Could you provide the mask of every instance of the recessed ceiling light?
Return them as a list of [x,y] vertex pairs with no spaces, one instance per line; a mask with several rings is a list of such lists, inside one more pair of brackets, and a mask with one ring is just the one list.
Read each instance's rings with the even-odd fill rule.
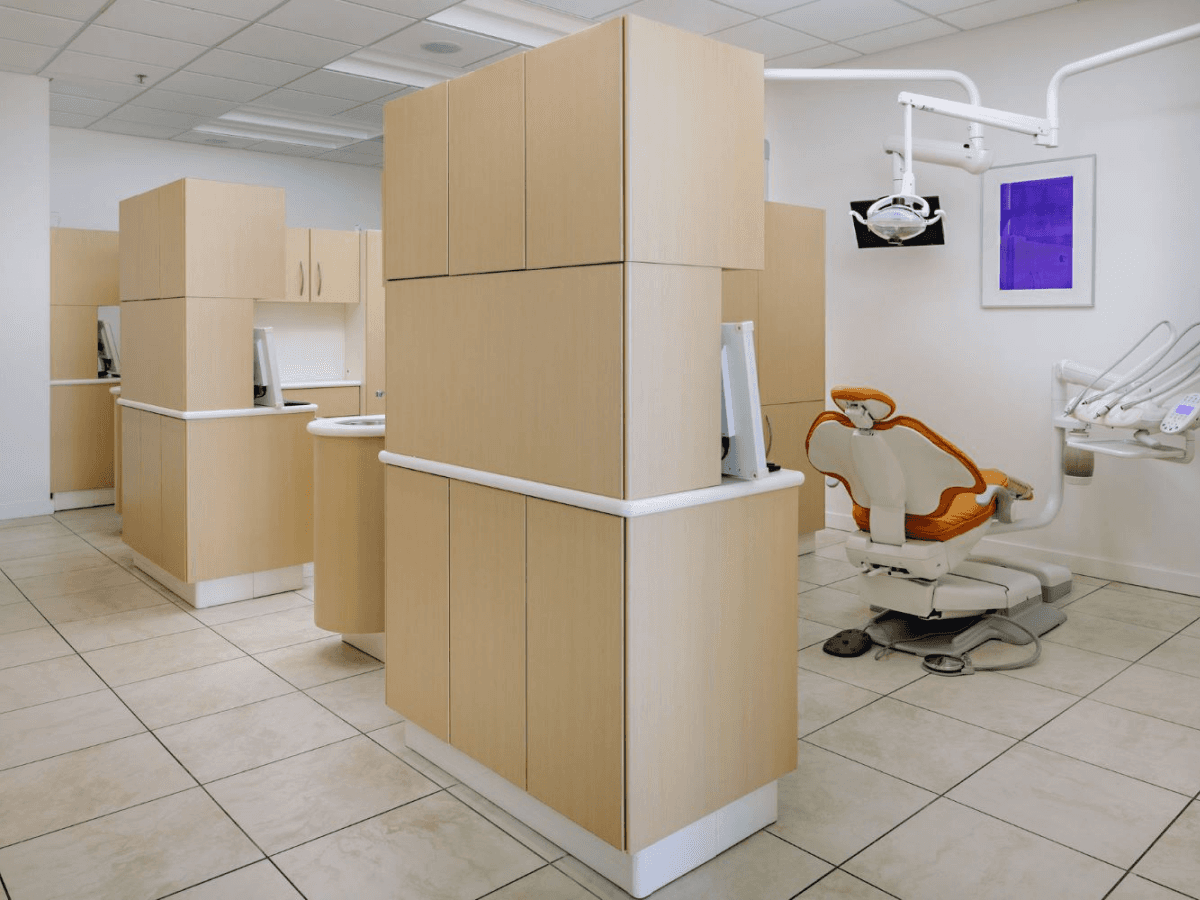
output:
[[428,87],[463,74],[463,69],[438,64],[429,61],[409,58],[368,49],[359,51],[325,66],[326,70],[421,88]]
[[194,132],[258,140],[268,140],[326,149],[338,149],[353,143],[378,136],[381,132],[381,128],[355,124],[341,119],[283,113],[268,108],[246,105],[193,128]]
[[429,21],[536,48],[595,24],[591,21],[518,0],[464,0],[460,3],[427,17]]
[[448,41],[430,41],[420,45],[421,49],[434,54],[451,54],[456,53],[462,50],[461,45]]

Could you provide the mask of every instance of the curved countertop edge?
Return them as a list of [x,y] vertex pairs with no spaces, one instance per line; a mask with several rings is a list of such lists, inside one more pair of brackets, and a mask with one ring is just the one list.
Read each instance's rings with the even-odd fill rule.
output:
[[340,380],[336,381],[311,381],[281,382],[280,390],[305,390],[329,388],[350,387],[362,387],[362,382],[358,380]]
[[386,464],[535,497],[625,518],[632,518],[781,490],[802,485],[805,479],[802,472],[783,469],[758,479],[748,480],[724,478],[720,485],[635,500],[625,500],[473,469],[382,451],[379,455],[380,461]]
[[[382,438],[385,433],[385,416],[381,414],[317,418],[306,426],[308,432],[321,437],[348,438]],[[371,423],[367,425],[347,425],[348,421],[365,421]]]
[[118,398],[116,402],[123,406],[183,420],[193,420],[216,419],[268,415],[317,412],[317,404],[302,404],[280,408],[260,406],[248,408],[217,410],[185,411],[166,408],[128,399]]
[[51,387],[61,386],[106,384],[120,386],[120,378],[96,378],[94,379],[53,379],[49,382]]

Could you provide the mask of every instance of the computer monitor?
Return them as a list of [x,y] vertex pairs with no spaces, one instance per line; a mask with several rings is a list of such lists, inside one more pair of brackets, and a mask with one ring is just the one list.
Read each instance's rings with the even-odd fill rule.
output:
[[753,338],[753,321],[722,323],[721,369],[722,373],[722,471],[724,475],[745,479],[760,478],[768,472],[765,456],[765,449]]

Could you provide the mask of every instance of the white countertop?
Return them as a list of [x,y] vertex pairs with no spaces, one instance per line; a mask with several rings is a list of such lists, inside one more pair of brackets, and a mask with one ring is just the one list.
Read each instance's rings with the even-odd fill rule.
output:
[[314,420],[306,426],[308,432],[317,436],[343,438],[383,438],[385,431],[385,415],[366,415],[320,418]]
[[631,518],[791,488],[803,484],[805,478],[802,472],[782,469],[761,478],[747,480],[725,477],[719,485],[687,491],[633,500],[625,500],[453,465],[382,451],[379,455],[380,461],[386,464],[535,497],[625,518]]
[[281,390],[313,389],[347,387],[361,387],[361,381],[353,380],[341,380],[337,381],[323,381],[289,382],[281,383]]
[[50,381],[50,386],[89,385],[106,384],[120,386],[120,378],[95,378],[93,379],[59,379]]
[[118,398],[117,403],[122,406],[132,408],[178,419],[191,420],[217,419],[269,415],[304,413],[316,413],[318,406],[306,403],[285,406],[281,408],[259,406],[248,408],[218,410],[184,411],[160,407],[136,401]]

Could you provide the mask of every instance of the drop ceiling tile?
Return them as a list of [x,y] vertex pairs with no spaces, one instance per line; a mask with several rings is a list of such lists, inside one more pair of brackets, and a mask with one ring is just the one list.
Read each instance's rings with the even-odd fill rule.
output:
[[750,22],[720,31],[711,36],[715,39],[761,53],[769,59],[820,46],[824,41],[801,33],[775,22],[764,19],[758,19]]
[[250,145],[246,149],[254,151],[284,155],[306,157],[314,157],[326,152],[323,148],[319,148],[273,141],[260,141]]
[[514,55],[518,55],[526,51],[528,48],[517,46],[512,46],[511,48],[483,59],[468,66],[464,67],[465,71],[474,71]]
[[262,20],[267,24],[364,46],[375,42],[413,23],[411,18],[341,0],[290,0]]
[[71,19],[79,22],[88,20],[102,8],[108,0],[0,0],[0,5],[7,7],[21,9]]
[[116,102],[79,97],[61,94],[51,94],[49,100],[51,111],[88,116],[92,120],[112,112],[120,104]]
[[414,19],[421,19],[454,5],[459,0],[352,0],[360,5],[367,6],[410,17]]
[[890,28],[848,39],[840,43],[864,54],[870,54],[912,44],[957,32],[957,28],[935,19],[927,18],[915,22]]
[[574,0],[536,0],[536,4],[566,13],[590,19],[598,19],[628,4],[628,0]]
[[326,161],[337,162],[368,167],[379,167],[380,163],[370,158],[355,154],[345,150],[334,150],[326,153],[317,158]]
[[72,51],[155,65],[173,69],[183,66],[202,53],[206,47],[197,44],[184,42],[96,25],[89,25],[69,45]]
[[139,83],[136,76],[145,75],[145,81],[141,83],[142,88],[151,86],[170,73],[170,69],[154,65],[66,50],[61,53],[40,74],[50,77],[64,76],[117,83],[137,87]]
[[228,136],[221,136],[188,131],[176,136],[172,140],[189,143],[212,146],[224,149],[243,149],[253,144],[258,143],[257,139],[245,139]]
[[279,86],[308,73],[312,68],[220,49],[210,51],[188,66],[188,70],[202,73],[272,86]]
[[941,15],[942,19],[962,29],[969,29],[989,25],[1062,6],[1075,2],[1075,0],[990,0],[990,1]]
[[98,118],[90,115],[62,112],[51,109],[49,116],[49,123],[51,126],[83,128],[89,125]]
[[58,48],[68,41],[80,28],[80,23],[70,19],[41,14],[34,12],[0,6],[0,32],[6,39]]
[[210,13],[152,0],[114,0],[113,4],[95,20],[95,24],[139,33],[201,44],[208,46],[218,43],[245,26],[244,20]]
[[311,35],[259,23],[250,26],[223,43],[222,48],[242,53],[313,67],[322,66],[359,49],[358,45]]
[[109,132],[149,138],[167,139],[181,132],[182,128],[170,126],[165,126],[115,120],[109,116],[90,126],[90,130]]
[[185,94],[156,88],[146,92],[135,99],[137,105],[207,117],[218,116],[236,107],[238,103],[230,100]]
[[[429,22],[420,22],[374,45],[370,49],[401,55],[411,59],[464,68],[497,54],[515,48],[514,44]],[[449,43],[457,45],[463,49],[450,53],[436,53],[423,49],[422,45],[428,43]]]
[[767,62],[767,68],[817,68],[853,59],[860,56],[859,52],[834,44],[825,44],[815,48],[773,59]]
[[331,116],[351,108],[356,105],[355,101],[286,89],[275,90],[255,100],[255,106],[263,106],[279,110],[312,115]]
[[383,104],[377,103],[370,103],[350,109],[338,115],[337,118],[348,120],[357,124],[364,124],[383,129]]
[[857,0],[853,3],[847,3],[843,0],[816,0],[798,8],[771,16],[772,20],[831,42],[894,26],[908,23],[923,18],[921,13],[893,0]]
[[124,102],[143,92],[144,88],[139,86],[87,79],[74,79],[66,77],[54,77],[50,83],[50,95],[64,95],[110,101],[116,103]]
[[707,0],[640,0],[631,6],[621,9],[621,14],[634,14],[685,30],[701,34],[707,34],[743,23],[753,18],[750,14]]
[[270,90],[269,86],[261,84],[199,73],[185,70],[175,73],[162,81],[158,87],[174,92],[231,101],[246,102],[255,98]]
[[171,4],[250,21],[256,20],[270,10],[279,5],[280,0],[162,0]]
[[208,116],[186,114],[174,111],[158,109],[150,107],[127,104],[115,110],[109,115],[108,119],[152,125],[171,126],[177,130],[185,128],[189,129],[209,120]]
[[938,15],[953,10],[961,9],[979,2],[979,0],[905,0],[909,5],[929,15]]
[[0,38],[0,70],[25,74],[29,74],[39,71],[53,56],[57,49],[51,47]]
[[721,0],[727,5],[748,13],[758,16],[767,16],[798,6],[803,2],[811,2],[811,0],[764,0]]
[[372,79],[329,71],[321,70],[307,75],[288,84],[288,88],[363,103],[377,100],[395,92],[395,84]]

